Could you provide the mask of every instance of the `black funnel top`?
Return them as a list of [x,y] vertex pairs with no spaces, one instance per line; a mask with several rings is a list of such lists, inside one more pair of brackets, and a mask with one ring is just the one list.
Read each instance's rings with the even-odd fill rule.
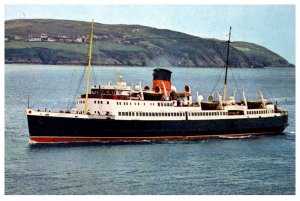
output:
[[171,73],[173,73],[169,70],[160,68],[157,68],[152,71],[154,71],[153,76],[153,80],[163,80],[170,81],[171,79]]

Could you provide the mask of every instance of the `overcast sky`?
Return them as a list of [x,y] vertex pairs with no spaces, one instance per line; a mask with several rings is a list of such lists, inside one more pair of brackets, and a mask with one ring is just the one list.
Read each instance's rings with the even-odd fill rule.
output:
[[5,20],[24,18],[41,18],[64,19],[90,21],[93,17],[96,22],[110,24],[137,24],[160,28],[169,29],[206,38],[215,38],[223,40],[227,40],[229,27],[232,26],[232,41],[245,41],[255,43],[263,46],[277,53],[285,58],[291,63],[295,64],[295,6],[291,5],[193,5],[137,5],[133,4],[127,5],[22,5],[5,5]]

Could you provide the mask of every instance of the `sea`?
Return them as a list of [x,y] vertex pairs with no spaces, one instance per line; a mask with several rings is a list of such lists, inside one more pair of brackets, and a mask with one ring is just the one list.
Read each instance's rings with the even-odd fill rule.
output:
[[[74,100],[81,94],[85,94],[86,78],[86,68],[82,66],[21,65],[5,64],[5,157],[4,166],[5,172],[4,179],[6,195],[295,195],[295,68],[230,68],[228,72],[228,96],[233,96],[239,101],[244,90],[247,99],[258,99],[260,90],[268,101],[273,101],[289,112],[289,125],[283,134],[269,136],[211,139],[192,141],[162,141],[158,142],[148,141],[136,143],[132,142],[120,143],[29,145],[28,140],[28,129],[25,109],[30,107],[55,111],[74,107]],[[212,94],[222,93],[224,78],[224,68],[176,68],[168,67],[172,72],[172,84],[180,91],[184,91],[184,86],[189,85],[194,95],[193,99],[196,101],[195,93],[203,94],[205,99]],[[152,86],[152,75],[154,67],[118,67],[110,66],[104,67],[94,66],[91,71],[91,85],[105,84],[122,79],[134,88],[141,80],[143,86]]]

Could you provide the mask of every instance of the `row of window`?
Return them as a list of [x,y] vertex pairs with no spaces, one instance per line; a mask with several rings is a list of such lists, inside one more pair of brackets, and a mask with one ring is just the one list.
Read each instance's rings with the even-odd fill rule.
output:
[[[138,102],[123,102],[123,105],[140,105],[140,103]],[[157,106],[172,106],[172,103],[159,103],[161,102],[157,103]],[[152,106],[155,106],[155,103],[151,103],[148,105]],[[117,105],[122,105],[122,102],[117,102]],[[146,105],[144,102],[143,105]]]
[[172,106],[172,103],[158,103],[158,106]]
[[94,105],[95,104],[99,103],[97,104],[103,104],[103,101],[94,101]]
[[[103,101],[94,101],[94,104],[103,104]],[[75,103],[79,104],[83,104],[86,102],[84,101],[78,101]],[[109,104],[109,101],[107,101],[107,104]]]
[[[118,112],[119,116],[184,116],[186,115],[182,112],[168,112],[164,113],[158,112],[160,113],[154,112]],[[228,112],[192,112],[187,114],[189,115],[187,116],[221,116],[228,115]],[[247,114],[266,114],[273,113],[273,110],[265,110],[261,111],[247,111]],[[77,112],[80,114],[81,114],[85,113],[82,111]],[[100,116],[100,112],[94,111],[95,115],[97,112]]]
[[193,116],[215,116],[228,115],[228,113],[226,112],[193,112],[188,115]]
[[119,116],[184,116],[185,114],[181,112],[164,112],[166,113],[158,112],[160,113],[156,112],[118,112]]
[[[121,116],[185,116],[185,113],[183,112],[164,112],[166,113],[160,112],[118,112],[118,115]],[[225,112],[192,112],[187,114],[189,115],[187,116],[215,116],[226,115],[229,113]]]
[[[140,105],[140,103],[138,102],[123,102],[123,105]],[[172,106],[172,103],[157,103],[158,106]],[[105,101],[96,101],[95,99],[94,104],[105,104]],[[85,102],[84,100],[80,101],[82,100],[79,101],[79,100],[75,103],[80,104],[84,104]],[[117,102],[117,105],[122,105],[122,102]],[[154,103],[150,103],[150,106],[154,106],[155,105]],[[107,101],[106,104],[109,104],[109,101]],[[144,102],[143,105],[146,105]]]
[[247,114],[269,114],[275,112],[272,110],[264,110],[260,111],[247,111]]
[[[123,105],[140,105],[140,103],[138,102],[134,102],[134,104],[133,104],[130,102],[123,102]],[[117,102],[117,105],[122,105],[122,102]],[[145,103],[144,104],[145,106]]]
[[[94,104],[103,104],[103,101],[94,101]],[[107,104],[109,104],[109,101],[107,101]]]

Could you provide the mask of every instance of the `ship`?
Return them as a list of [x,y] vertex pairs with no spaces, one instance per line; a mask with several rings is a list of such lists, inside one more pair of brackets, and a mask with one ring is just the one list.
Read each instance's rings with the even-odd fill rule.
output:
[[122,78],[114,83],[90,86],[90,70],[91,66],[93,33],[94,26],[92,21],[88,59],[86,89],[85,94],[81,94],[75,101],[74,108],[55,112],[36,109],[28,106],[26,110],[29,130],[29,143],[78,143],[95,142],[99,143],[116,142],[132,142],[174,140],[194,140],[210,138],[216,138],[267,135],[282,134],[288,124],[288,112],[280,108],[276,103],[268,102],[260,91],[258,100],[247,100],[243,91],[241,101],[236,101],[234,96],[227,97],[227,71],[229,64],[229,58],[231,27],[230,27],[227,51],[226,68],[223,95],[217,94],[216,98],[210,95],[206,98],[197,92],[194,103],[191,87],[187,85],[182,92],[178,92],[171,79],[172,72],[165,68],[154,68],[153,73],[152,87],[144,86],[139,82],[134,88],[128,85]]

